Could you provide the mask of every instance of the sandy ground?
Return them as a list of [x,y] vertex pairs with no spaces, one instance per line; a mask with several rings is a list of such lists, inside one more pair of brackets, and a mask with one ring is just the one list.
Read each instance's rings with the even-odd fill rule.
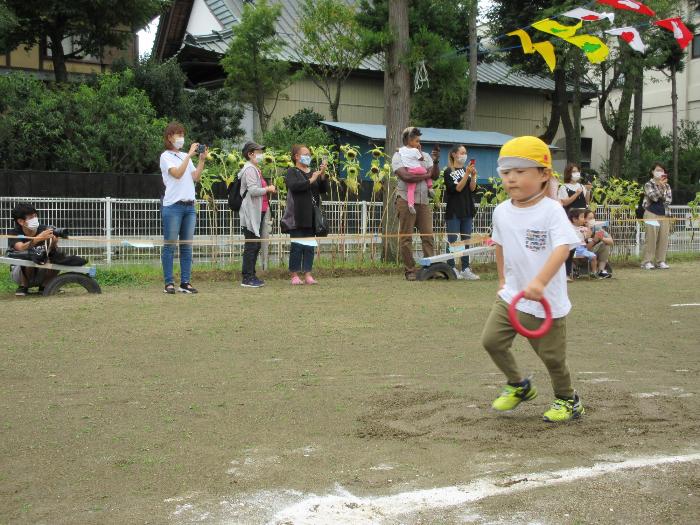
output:
[[397,276],[326,279],[317,287],[290,288],[284,281],[272,281],[262,290],[244,290],[231,283],[204,283],[198,296],[164,296],[159,287],[106,289],[102,296],[0,298],[6,313],[0,332],[0,523],[273,523],[288,524],[317,523],[700,523],[700,433],[697,379],[700,368],[700,306],[671,307],[683,303],[700,303],[700,263],[683,263],[668,271],[619,270],[612,281],[578,281],[569,288],[575,309],[569,318],[569,364],[588,413],[582,421],[553,427],[540,419],[552,398],[545,370],[524,340],[517,341],[518,358],[539,387],[540,396],[505,418],[488,409],[504,381],[478,343],[481,327],[495,298],[495,281],[406,283]]

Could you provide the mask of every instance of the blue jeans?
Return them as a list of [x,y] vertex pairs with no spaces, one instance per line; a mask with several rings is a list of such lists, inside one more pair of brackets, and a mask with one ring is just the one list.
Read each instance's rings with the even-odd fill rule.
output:
[[[176,241],[189,241],[193,239],[196,221],[196,214],[194,205],[187,205],[175,203],[169,206],[162,206],[161,210],[164,241],[165,241],[162,252],[162,264],[165,284],[174,283],[173,270],[173,262],[175,253]],[[191,278],[192,256],[192,244],[185,242],[178,245],[181,269],[181,283],[189,283]]]
[[[454,218],[446,220],[446,228],[448,235],[448,241],[447,250],[449,254],[449,243],[453,243],[459,240],[467,240],[471,238],[471,234],[473,230],[473,217],[466,217],[462,218]],[[462,270],[469,268],[470,263],[469,256],[461,257]],[[455,263],[454,259],[451,259],[446,262],[452,267],[455,267]]]
[[[313,264],[315,253],[315,247],[305,246],[295,242],[291,242],[289,264],[289,271],[296,273],[300,271],[307,273],[312,271]],[[314,237],[313,229],[302,229],[289,230],[291,239],[297,238]]]

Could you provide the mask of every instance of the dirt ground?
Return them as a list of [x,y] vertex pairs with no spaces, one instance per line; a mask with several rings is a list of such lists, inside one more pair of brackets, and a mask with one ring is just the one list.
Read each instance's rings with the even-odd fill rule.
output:
[[199,283],[199,296],[165,296],[157,286],[104,289],[102,296],[0,297],[4,314],[0,329],[0,523],[94,524],[182,523],[389,523],[615,523],[700,523],[700,407],[697,380],[700,369],[700,306],[670,306],[700,302],[700,262],[677,264],[669,271],[621,270],[609,281],[576,281],[569,289],[575,308],[569,318],[569,366],[588,412],[580,422],[553,427],[540,419],[552,398],[545,369],[523,339],[515,343],[522,368],[532,373],[541,395],[509,416],[496,415],[488,407],[504,381],[479,344],[480,329],[495,298],[495,281],[406,283],[398,276],[326,279],[317,287],[291,288],[286,281],[271,281],[261,290],[245,290],[232,283]]

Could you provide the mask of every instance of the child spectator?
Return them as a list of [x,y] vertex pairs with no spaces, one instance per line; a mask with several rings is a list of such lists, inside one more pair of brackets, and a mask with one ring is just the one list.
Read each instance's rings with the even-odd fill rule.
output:
[[597,278],[597,272],[598,264],[596,255],[587,248],[589,240],[592,240],[592,230],[586,226],[585,215],[586,217],[586,209],[569,209],[568,215],[569,219],[573,225],[580,240],[575,249],[574,258],[585,258],[589,261],[591,270],[590,277]]
[[[409,174],[418,175],[423,175],[427,173],[426,168],[421,163],[424,159],[420,147],[420,142],[418,137],[409,136],[407,144],[399,148],[399,154],[402,164],[407,170]],[[411,214],[416,215],[415,204],[415,199],[416,183],[406,183],[408,208]],[[426,182],[428,189],[429,196],[432,198],[434,194],[432,187],[432,179],[428,178]]]
[[614,242],[610,234],[602,227],[608,223],[599,223],[596,219],[594,212],[588,209],[584,210],[585,216],[585,220],[587,227],[591,230],[592,234],[587,245],[588,249],[597,255],[598,265],[598,277],[603,279],[612,278],[611,273],[607,271],[608,262]]
[[566,317],[572,307],[567,295],[564,264],[569,252],[579,241],[561,205],[545,196],[552,172],[551,154],[546,144],[538,138],[525,136],[509,140],[501,149],[498,161],[498,171],[510,199],[497,206],[493,214],[493,240],[496,246],[496,257],[499,280],[499,296],[485,324],[481,338],[482,343],[496,365],[506,375],[507,383],[502,393],[491,405],[495,410],[505,412],[515,409],[521,402],[535,399],[537,391],[530,379],[521,373],[510,348],[516,333],[510,322],[508,311],[510,301],[523,290],[525,299],[517,304],[519,322],[527,329],[535,329],[545,316],[540,300],[545,297],[551,306],[553,321],[552,328],[543,337],[529,340],[530,345],[547,367],[555,395],[555,401],[542,417],[547,422],[562,422],[578,418],[584,414],[584,408],[578,395],[573,388],[566,360]]

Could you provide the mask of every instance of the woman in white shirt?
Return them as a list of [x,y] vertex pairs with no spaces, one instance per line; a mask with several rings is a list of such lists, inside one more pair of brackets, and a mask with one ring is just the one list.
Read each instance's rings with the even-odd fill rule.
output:
[[586,209],[590,200],[590,194],[581,183],[581,173],[579,167],[573,164],[568,164],[564,172],[564,184],[559,187],[559,200],[567,212],[571,209]]
[[[177,122],[171,122],[166,127],[164,133],[164,143],[166,150],[160,155],[160,166],[165,189],[161,207],[164,242],[162,253],[162,264],[165,284],[164,293],[172,294],[176,292],[173,273],[173,265],[175,246],[179,242],[179,251],[181,270],[180,284],[178,291],[184,293],[198,293],[191,284],[192,248],[192,242],[196,223],[195,200],[195,183],[199,181],[204,168],[207,149],[198,154],[199,143],[192,143],[187,154],[180,151],[184,144],[185,129],[183,125]],[[199,154],[199,161],[196,169],[191,159]]]

